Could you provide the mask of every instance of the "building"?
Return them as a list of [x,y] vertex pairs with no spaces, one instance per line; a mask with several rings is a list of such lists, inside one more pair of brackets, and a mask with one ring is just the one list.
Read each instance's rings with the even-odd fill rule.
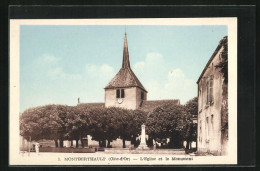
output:
[[198,144],[197,148],[198,153],[211,153],[215,155],[225,155],[227,152],[228,141],[228,137],[227,102],[227,83],[225,83],[223,75],[220,71],[220,69],[215,67],[217,65],[221,62],[224,49],[227,49],[227,36],[222,39],[211,57],[206,65],[197,82],[198,86],[198,132],[197,142]]

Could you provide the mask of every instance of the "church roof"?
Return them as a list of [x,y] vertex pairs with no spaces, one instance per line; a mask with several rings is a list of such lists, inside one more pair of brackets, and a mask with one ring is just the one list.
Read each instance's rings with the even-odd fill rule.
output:
[[172,99],[170,100],[157,100],[143,101],[143,102],[140,106],[139,110],[141,110],[149,113],[151,112],[158,107],[163,106],[161,105],[169,104],[178,105],[180,104],[180,100],[178,99]]
[[101,108],[105,107],[105,104],[103,103],[78,103],[77,106],[85,107],[90,108]]
[[138,79],[132,70],[130,66],[129,55],[128,49],[127,38],[126,33],[125,35],[124,42],[123,59],[122,66],[118,73],[115,76],[108,84],[105,88],[106,89],[118,88],[131,87],[138,87],[142,89],[147,92],[144,87]]

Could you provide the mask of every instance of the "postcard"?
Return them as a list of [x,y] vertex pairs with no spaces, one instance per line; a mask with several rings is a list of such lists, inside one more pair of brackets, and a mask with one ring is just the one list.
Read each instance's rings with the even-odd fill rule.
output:
[[9,165],[84,165],[88,166],[101,165],[198,165],[237,164],[237,18],[223,18],[162,18],[118,19],[10,19],[10,79],[9,86],[10,90],[9,123]]

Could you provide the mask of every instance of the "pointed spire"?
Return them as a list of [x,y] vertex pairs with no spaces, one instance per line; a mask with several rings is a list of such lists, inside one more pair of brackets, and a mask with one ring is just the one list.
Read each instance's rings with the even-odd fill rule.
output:
[[129,54],[128,50],[127,37],[126,33],[125,31],[124,46],[123,53],[123,57],[122,68],[130,68]]

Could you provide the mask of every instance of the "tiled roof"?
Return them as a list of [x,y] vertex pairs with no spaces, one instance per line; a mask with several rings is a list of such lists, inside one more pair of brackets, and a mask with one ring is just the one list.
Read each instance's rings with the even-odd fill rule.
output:
[[91,108],[101,108],[105,107],[105,103],[78,103],[77,106],[79,106]]
[[132,68],[121,68],[119,72],[116,75],[108,84],[105,88],[106,89],[116,88],[129,87],[138,87],[142,89],[147,92],[141,83],[135,75],[131,69]]
[[106,89],[118,88],[129,87],[138,87],[142,89],[147,92],[144,87],[138,79],[132,70],[130,66],[129,55],[127,41],[126,33],[125,35],[124,43],[123,58],[122,67],[112,80],[111,80],[105,88]]
[[143,103],[141,103],[141,107],[139,109],[149,113],[151,112],[156,108],[163,105],[167,104],[171,104],[178,105],[180,104],[180,100],[178,99],[174,99],[170,100],[155,100],[147,101],[143,101]]

